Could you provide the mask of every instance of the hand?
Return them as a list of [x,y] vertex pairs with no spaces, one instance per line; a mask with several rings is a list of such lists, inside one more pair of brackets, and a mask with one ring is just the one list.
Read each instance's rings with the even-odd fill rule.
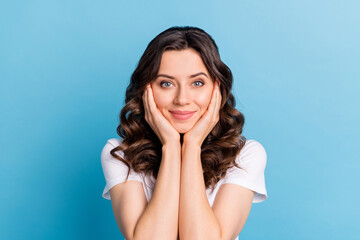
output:
[[158,109],[154,100],[153,95],[152,89],[149,83],[146,88],[142,97],[144,106],[145,115],[145,119],[161,141],[162,145],[166,144],[164,143],[176,142],[180,143],[180,134],[163,115]]
[[219,86],[219,80],[216,80],[214,86],[212,94],[211,100],[207,109],[203,115],[198,121],[184,136],[184,142],[190,143],[191,145],[195,144],[200,147],[205,139],[217,123],[219,120],[219,116],[221,101],[222,98]]

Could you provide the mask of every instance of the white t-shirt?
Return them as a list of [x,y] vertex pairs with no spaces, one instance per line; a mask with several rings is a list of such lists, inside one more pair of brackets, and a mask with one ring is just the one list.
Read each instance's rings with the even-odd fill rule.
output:
[[[236,184],[247,188],[255,192],[253,203],[261,202],[267,199],[267,193],[265,185],[265,178],[264,173],[266,165],[267,159],[266,151],[260,143],[254,140],[247,140],[245,145],[237,156],[235,162],[244,169],[240,169],[235,166],[227,170],[227,175],[216,184],[213,193],[211,193],[211,186],[206,190],[207,196],[210,206],[212,206],[217,192],[219,188],[222,184],[229,183]],[[111,155],[110,152],[113,148],[120,145],[122,139],[113,138],[108,140],[101,153],[101,162],[106,182],[102,195],[106,199],[111,200],[110,194],[109,190],[114,186],[125,181],[128,171],[128,167],[122,162]],[[156,179],[151,175],[138,174],[131,169],[129,174],[128,181],[133,180],[141,182],[146,196],[147,202],[149,202],[155,185]],[[123,158],[123,152],[116,152]],[[239,240],[238,235],[235,240]]]
[[[212,206],[219,187],[223,184],[230,183],[236,184],[247,188],[255,192],[253,203],[261,202],[267,199],[267,193],[265,185],[265,178],[264,173],[267,160],[267,156],[265,150],[261,144],[255,140],[247,140],[245,145],[237,156],[236,159],[237,164],[244,169],[240,169],[235,166],[229,169],[228,170],[226,176],[217,183],[213,192],[211,194],[211,186],[206,190],[207,196],[210,206]],[[128,167],[122,162],[111,155],[110,152],[113,148],[120,145],[122,139],[113,138],[108,140],[103,149],[101,155],[101,162],[106,182],[102,195],[106,199],[111,200],[110,194],[109,190],[114,186],[125,181],[128,171]],[[141,182],[146,196],[147,202],[150,200],[155,185],[156,179],[151,175],[138,174],[131,169],[129,174],[128,181],[133,180]],[[119,156],[123,157],[123,152],[116,152]]]

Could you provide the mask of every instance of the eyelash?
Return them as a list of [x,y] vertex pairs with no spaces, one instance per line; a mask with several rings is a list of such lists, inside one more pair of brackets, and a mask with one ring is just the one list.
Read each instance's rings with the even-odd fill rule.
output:
[[[160,83],[161,88],[162,87],[164,83],[171,83],[167,81],[163,81],[161,82]],[[204,82],[199,80],[194,82],[195,84],[195,82],[199,82],[203,85],[200,85],[203,86],[204,84]],[[199,86],[197,86],[197,87],[201,87]],[[166,87],[165,86],[165,88],[166,88]]]

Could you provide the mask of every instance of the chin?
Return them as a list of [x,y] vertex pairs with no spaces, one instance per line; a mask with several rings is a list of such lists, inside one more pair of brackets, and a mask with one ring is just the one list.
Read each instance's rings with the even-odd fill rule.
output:
[[193,126],[186,126],[188,127],[184,126],[174,126],[174,127],[177,131],[178,133],[183,134],[184,134],[189,131],[192,127]]
[[176,129],[180,134],[184,134],[190,130],[191,129]]
[[195,124],[193,121],[191,121],[184,123],[174,122],[169,120],[169,121],[171,124],[175,129],[178,133],[183,134],[184,134],[191,130]]

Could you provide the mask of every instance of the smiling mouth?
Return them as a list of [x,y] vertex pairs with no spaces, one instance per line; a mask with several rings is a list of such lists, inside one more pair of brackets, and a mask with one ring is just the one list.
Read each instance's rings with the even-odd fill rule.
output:
[[179,120],[186,120],[190,118],[195,112],[187,111],[170,111],[171,115],[175,118]]

